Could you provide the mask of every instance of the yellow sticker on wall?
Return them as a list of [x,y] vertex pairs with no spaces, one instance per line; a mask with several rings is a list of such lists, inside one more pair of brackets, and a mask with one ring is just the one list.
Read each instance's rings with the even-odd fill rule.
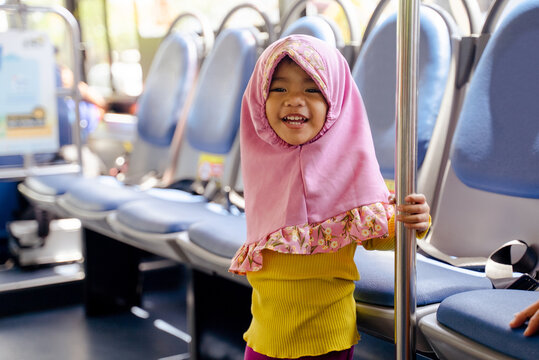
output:
[[388,189],[391,194],[395,194],[395,181],[390,179],[384,179],[386,185]]
[[198,176],[200,180],[205,181],[215,178],[221,179],[224,169],[224,156],[204,153],[199,156],[198,169]]

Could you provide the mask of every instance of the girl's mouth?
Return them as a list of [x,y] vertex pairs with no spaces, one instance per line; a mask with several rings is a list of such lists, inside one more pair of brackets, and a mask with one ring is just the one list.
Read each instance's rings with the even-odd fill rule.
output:
[[284,117],[283,116],[282,120],[287,126],[293,128],[297,128],[301,127],[304,123],[308,121],[308,118],[298,115],[289,115]]

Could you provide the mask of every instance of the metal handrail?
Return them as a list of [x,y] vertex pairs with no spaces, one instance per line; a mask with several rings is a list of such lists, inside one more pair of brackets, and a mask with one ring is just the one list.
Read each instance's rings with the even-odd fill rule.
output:
[[193,18],[200,24],[202,32],[203,44],[204,44],[203,53],[204,56],[208,54],[212,47],[214,42],[214,34],[209,23],[204,16],[197,12],[193,11],[188,11],[182,13],[175,18],[170,25],[164,38],[168,37],[173,31],[173,28],[181,21],[189,17]]
[[[406,195],[416,192],[417,137],[417,76],[419,45],[419,0],[400,0],[399,5],[397,24],[397,77],[396,104],[397,110],[396,117],[397,123],[396,150],[396,197],[397,205],[404,204]],[[395,291],[394,295],[395,313],[395,356],[397,360],[415,358],[416,300],[416,249],[415,230],[406,228],[402,222],[396,222],[395,277]]]
[[222,21],[216,33],[219,34],[224,28],[227,22],[232,16],[235,12],[241,9],[249,8],[257,12],[261,16],[264,21],[265,25],[268,35],[268,43],[273,43],[276,39],[275,30],[274,32],[273,26],[269,18],[266,13],[262,11],[259,7],[253,4],[249,3],[243,3],[245,4],[240,4],[231,9],[226,15]]
[[[382,14],[392,0],[381,0],[377,5],[374,10],[365,29],[361,42],[361,47],[363,45],[370,34],[380,19]],[[473,0],[460,0],[466,12],[468,20],[471,34],[476,33],[479,29],[479,24],[477,20],[477,16],[473,14],[475,14],[475,7],[471,1]]]
[[488,10],[487,15],[484,22],[480,33],[481,35],[490,34],[493,32],[496,25],[498,23],[503,11],[509,2],[509,0],[497,0],[493,2]]
[[[351,9],[351,4],[346,0],[331,0],[335,2],[343,9],[345,17],[347,21],[350,33],[350,45],[359,45],[359,32],[357,28],[356,22],[352,20],[351,14],[353,13]],[[309,1],[310,0],[297,0],[286,12],[280,23],[280,33],[284,30],[288,24],[292,15],[300,6]]]

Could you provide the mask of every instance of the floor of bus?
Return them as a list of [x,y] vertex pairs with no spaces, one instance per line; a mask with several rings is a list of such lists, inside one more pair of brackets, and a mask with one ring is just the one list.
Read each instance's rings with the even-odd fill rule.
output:
[[[142,305],[127,312],[117,314],[87,317],[84,310],[82,280],[58,281],[53,285],[43,286],[43,284],[19,289],[12,284],[55,276],[60,276],[77,271],[78,264],[72,264],[59,271],[57,266],[25,269],[14,267],[0,272],[0,345],[1,353],[11,359],[69,360],[147,359],[181,360],[189,358],[187,341],[186,286],[189,272],[180,265],[170,265],[147,271],[144,276]],[[394,345],[362,333],[362,341],[356,346],[354,359],[394,359]],[[242,348],[231,348],[217,337],[207,336],[204,340],[204,349],[208,359],[241,359]],[[222,351],[224,345],[228,349]]]

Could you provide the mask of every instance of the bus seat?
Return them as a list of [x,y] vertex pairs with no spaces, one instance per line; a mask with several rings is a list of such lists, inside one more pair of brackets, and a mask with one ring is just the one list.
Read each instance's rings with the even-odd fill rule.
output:
[[[376,335],[391,341],[394,333],[394,261],[395,255],[393,251],[368,251],[359,246],[354,259],[360,275],[360,280],[356,282],[354,294],[357,304],[358,329],[367,333]],[[456,293],[479,289],[491,289],[492,285],[489,279],[482,274],[469,270],[462,270],[456,271],[450,266],[418,254],[416,261],[416,299],[417,305],[416,316],[419,320],[424,316],[435,312],[440,302],[445,298]],[[430,345],[421,332],[416,333],[416,348],[421,351],[432,352]]]
[[[394,180],[395,166],[395,122],[396,106],[395,102],[396,86],[396,28],[397,14],[393,13],[381,23],[375,26],[362,45],[360,53],[354,65],[352,72],[362,96],[368,115],[378,160],[383,177],[389,180]],[[448,122],[446,118],[440,118],[442,102],[448,84],[454,87],[455,79],[450,77],[450,70],[453,48],[451,40],[455,30],[448,26],[449,15],[444,15],[442,10],[438,10],[425,6],[420,6],[420,35],[418,73],[417,136],[417,156],[418,176],[421,177],[421,170],[437,120]],[[426,196],[429,200],[435,195],[429,192]]]
[[511,329],[508,324],[513,318],[514,314],[524,309],[539,299],[539,293],[532,291],[501,289],[493,289],[491,290],[478,290],[456,294],[445,299],[440,305],[436,313],[431,314],[421,319],[419,327],[430,341],[437,354],[443,354],[443,358],[452,359],[519,359],[530,360],[539,358],[539,336],[527,337],[523,335],[525,327],[517,329]]
[[[464,264],[469,257],[487,258],[493,251],[509,240],[518,239],[525,241],[531,246],[538,245],[539,223],[534,219],[539,203],[539,155],[538,148],[539,124],[536,120],[539,106],[535,96],[539,91],[539,74],[537,70],[537,47],[531,45],[537,43],[539,23],[532,18],[539,13],[539,1],[529,0],[507,15],[490,37],[473,73],[456,129],[440,195],[437,214],[433,219],[433,230],[424,243]],[[456,227],[467,230],[463,236],[454,237]],[[467,211],[457,211],[464,206]],[[478,217],[486,220],[478,223]]]
[[193,86],[198,72],[200,54],[194,34],[174,32],[164,39],[157,52],[151,65],[145,84],[145,89],[137,103],[137,131],[138,137],[134,145],[133,152],[129,158],[129,165],[126,183],[138,183],[142,177],[152,171],[161,175],[169,163],[169,148],[182,111],[186,106],[189,93]]
[[[180,151],[180,164],[188,163],[192,165],[190,175],[196,177],[196,164],[191,158],[198,159],[198,152],[206,152],[226,154],[231,151],[239,124],[238,120],[239,106],[235,101],[247,83],[241,75],[244,67],[249,70],[248,64],[256,54],[257,41],[252,33],[250,38],[240,31],[226,30],[216,41],[212,50],[203,63],[185,124],[185,140]],[[169,189],[151,189],[151,191],[142,191],[137,187],[125,188],[121,190],[122,196],[116,196],[118,189],[114,186],[108,188],[96,182],[92,189],[93,197],[87,197],[88,189],[82,186],[74,187],[58,200],[61,207],[76,216],[83,218],[97,216],[106,226],[105,218],[108,213],[115,210],[121,205],[130,200],[135,200],[153,195],[167,197],[169,192],[173,198],[178,199],[180,191]],[[192,196],[184,192],[179,202],[183,203],[202,200],[200,196]],[[163,138],[151,134],[157,132],[148,127],[147,138],[154,142]],[[250,56],[240,57],[242,61],[232,58],[227,54],[236,50],[236,54],[245,54]],[[237,96],[222,97],[224,90]],[[224,74],[230,75],[230,81],[225,81]],[[94,216],[88,216],[88,211],[94,212]],[[149,115],[151,109],[147,109]]]
[[[198,71],[198,47],[192,34],[173,33],[164,39],[156,54],[147,78],[145,90],[138,101],[139,107],[137,114],[138,120],[137,126],[138,136],[134,145],[134,150],[129,160],[130,164],[126,178],[127,182],[136,184],[142,180],[144,176],[151,172],[162,173],[167,162],[170,142],[181,110],[186,104],[188,92],[192,85]],[[75,174],[66,175],[62,174],[27,178],[19,187],[20,191],[31,200],[39,202],[43,207],[50,207],[53,211],[63,212],[59,209],[55,209],[55,203],[58,197],[63,194],[72,186],[82,180]],[[113,178],[103,181],[103,177],[99,177],[94,181],[84,180],[85,191],[92,193],[97,188],[113,183],[114,191],[120,182]],[[42,189],[47,189],[46,193],[39,193]]]
[[[537,67],[539,32],[539,0],[528,0],[522,2],[507,12],[491,35],[473,73],[452,143],[452,149],[441,189],[438,215],[433,220],[433,228],[426,241],[434,257],[439,253],[440,257],[461,266],[486,258],[497,248],[511,239],[519,239],[534,247],[538,246],[539,225],[536,214],[539,207],[539,156],[538,145],[539,133],[537,92],[539,94],[539,74]],[[472,344],[469,351],[464,350],[459,358],[469,357],[481,346],[493,346],[478,335],[470,336],[469,324],[445,324],[439,320],[447,318],[443,316],[438,319],[442,326],[434,327],[429,326],[429,339],[442,357],[447,357],[448,345],[439,339],[448,335],[444,325],[452,328],[452,337],[462,344]],[[462,311],[474,300],[472,294],[452,299],[452,303],[463,302],[454,311]],[[508,347],[507,340],[495,347],[504,356],[517,357],[513,347]],[[495,317],[485,318],[471,314],[473,321],[489,323],[492,329],[497,329]],[[500,306],[496,311],[497,317],[511,318],[514,311]],[[509,296],[520,304],[521,296],[532,296],[516,292]],[[514,335],[523,339],[522,331]],[[491,302],[490,298],[484,302],[485,307]],[[429,324],[440,325],[433,319]]]
[[[239,151],[237,134],[239,127],[241,98],[255,65],[259,50],[258,31],[253,28],[229,28],[222,31],[217,37],[212,51],[204,62],[187,120],[185,133],[179,152],[178,166],[175,175],[176,179],[197,178],[199,170],[199,159],[206,155],[222,157],[223,172],[220,181],[222,186],[232,183],[238,170],[237,160]],[[175,201],[174,197],[180,192],[174,189],[152,189],[146,192],[149,198],[126,203],[118,207],[117,211],[108,216],[108,223],[119,233],[136,239],[141,245],[163,243],[153,238],[161,239],[166,236],[174,239],[179,231],[185,231],[190,224],[210,216],[215,208],[217,212],[226,211],[221,205],[204,203],[188,204],[183,200]],[[168,258],[176,256],[169,250]],[[176,224],[171,224],[175,218]]]
[[194,264],[201,268],[211,271],[224,278],[248,285],[245,276],[236,276],[228,272],[232,259],[237,251],[244,243],[246,239],[246,224],[244,214],[238,215],[225,214],[221,215],[212,216],[211,219],[198,222],[190,226],[188,232],[179,236],[177,242],[184,251],[185,255],[189,258],[190,263]]

